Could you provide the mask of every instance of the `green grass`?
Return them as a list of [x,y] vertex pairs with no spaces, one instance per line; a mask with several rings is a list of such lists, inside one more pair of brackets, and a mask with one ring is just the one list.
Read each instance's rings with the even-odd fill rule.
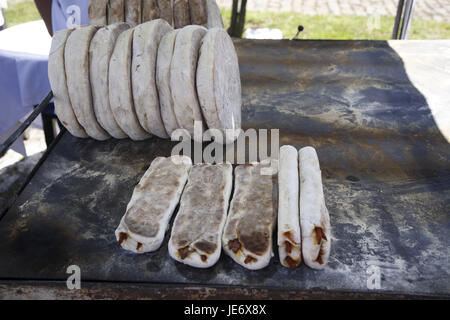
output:
[[[310,15],[305,15],[287,12],[283,13],[261,12],[255,12],[249,11],[246,16],[246,24],[245,28],[277,28],[281,30],[284,38],[291,38],[296,34],[298,25],[304,25],[304,30],[301,34],[301,38],[306,39],[369,39],[386,40],[392,38],[392,31],[394,23],[394,17],[384,16],[380,16],[378,28],[373,28],[371,32],[368,27],[369,17],[358,16]],[[450,39],[450,23],[430,21],[419,19],[413,19],[411,27],[410,39]],[[232,10],[222,10],[222,14],[226,27],[228,27]]]
[[21,2],[12,4],[8,4],[8,8],[4,11],[6,20],[8,27],[31,21],[37,20],[41,19],[40,15],[33,1],[31,2]]
[[[391,38],[394,21],[394,17],[385,16],[381,16],[379,20],[379,26],[370,31],[368,27],[369,17],[355,16],[347,16],[319,15],[315,16],[290,13],[255,12],[249,11],[247,15],[246,28],[277,28],[281,30],[284,38],[291,38],[295,35],[298,25],[303,25],[305,29],[301,34],[301,38],[308,39],[374,39],[385,40]],[[415,18],[412,23],[410,39],[450,39],[450,23],[430,21]],[[9,4],[5,14],[8,26],[11,26],[26,22],[40,19],[39,14],[33,2],[21,2],[19,3]],[[224,9],[222,13],[226,27],[228,27],[232,10]]]

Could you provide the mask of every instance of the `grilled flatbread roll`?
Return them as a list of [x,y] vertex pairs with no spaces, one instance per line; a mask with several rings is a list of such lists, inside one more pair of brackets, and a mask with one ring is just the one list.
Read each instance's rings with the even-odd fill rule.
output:
[[74,29],[64,29],[54,33],[51,46],[48,63],[48,72],[49,80],[54,97],[54,101],[55,111],[60,121],[72,135],[81,138],[87,138],[88,136],[83,127],[79,123],[73,110],[67,86],[65,64],[65,47],[67,39]]
[[108,79],[109,77],[109,65],[111,56],[113,52],[116,41],[120,34],[131,27],[125,23],[117,23],[99,29],[91,41],[89,52],[90,62],[90,80],[91,84],[94,110],[99,124],[113,137],[119,139],[126,138],[127,136],[117,123],[113,115],[110,104]]
[[135,26],[141,23],[142,9],[141,4],[142,6],[142,1],[140,0],[126,0],[125,7],[125,22],[129,23],[130,25]]
[[189,175],[188,182],[182,196],[179,211],[175,219],[168,248],[170,256],[176,260],[194,267],[203,268],[210,267],[216,263],[220,256],[221,250],[221,236],[226,219],[229,199],[232,187],[232,168],[231,164],[220,164],[216,165],[206,164],[193,165]]
[[142,20],[141,18],[142,23],[154,20],[155,19],[159,19],[160,17],[160,10],[158,4],[158,0],[142,0]]
[[116,239],[123,248],[138,253],[151,252],[157,250],[161,245],[171,217],[179,201],[182,192],[187,180],[192,163],[190,158],[185,156],[174,156],[166,158],[164,157],[159,157],[154,160],[134,190],[132,197],[127,207],[126,212],[115,232]]
[[169,137],[164,127],[160,111],[160,106],[156,84],[156,63],[159,43],[162,37],[168,32],[173,30],[171,26],[163,19],[158,19],[138,25],[135,29],[133,39],[133,53],[131,74],[134,105],[140,124],[146,131],[155,135],[161,138],[167,138]]
[[224,28],[224,26],[220,10],[215,0],[205,0],[206,3],[207,21],[206,27],[209,29],[212,28]]
[[190,16],[189,1],[190,0],[174,0],[173,5],[173,12],[174,28],[179,29],[177,28],[182,28],[186,26],[191,24]]
[[277,211],[277,178],[275,173],[272,175],[261,175],[261,168],[267,164],[265,162],[245,165],[240,165],[235,168],[235,181],[234,192],[230,207],[229,213],[222,238],[222,244],[225,252],[237,263],[248,269],[255,270],[264,268],[268,265],[273,254],[272,247],[272,235],[274,227],[276,223]]
[[92,97],[89,72],[89,47],[92,38],[97,31],[97,27],[91,25],[76,29],[71,33],[67,40],[65,48],[65,66],[67,81],[67,85],[70,99],[73,109],[78,121],[83,127],[88,135],[93,138],[99,140],[106,140],[111,136],[101,127],[96,118],[92,103]]
[[112,55],[110,60],[109,73],[109,93],[111,109],[115,119],[122,130],[133,140],[143,140],[152,136],[144,130],[139,123],[134,106],[132,93],[131,76],[132,42],[134,29],[130,29],[121,33],[118,38]]
[[213,128],[221,130],[226,136],[226,144],[235,140],[239,134],[241,126],[241,87],[239,67],[237,55],[232,41],[225,29],[214,28],[207,31],[202,41],[197,69],[197,91],[200,104],[204,118],[209,128]]
[[156,82],[158,90],[161,116],[166,131],[169,136],[171,136],[172,132],[180,127],[176,119],[170,85],[170,70],[177,33],[181,30],[177,29],[165,34],[161,40],[158,50],[156,72]]
[[298,159],[298,153],[295,147],[285,145],[280,148],[279,160],[278,183],[279,196],[278,199],[278,246],[280,262],[284,266],[293,269],[301,262],[301,238],[299,210],[299,182]]
[[90,0],[89,3],[88,12],[90,23],[90,24],[95,25],[107,25],[107,8],[109,1],[110,0]]
[[158,6],[160,15],[159,18],[166,20],[172,27],[173,25],[173,0],[158,0]]
[[121,22],[125,22],[125,0],[109,0],[108,9],[107,8],[108,18],[108,24],[111,24]]
[[174,109],[178,124],[189,132],[192,138],[194,135],[194,121],[202,121],[202,114],[198,99],[196,85],[196,75],[199,50],[202,40],[207,31],[204,27],[198,26],[187,26],[180,30],[176,38],[170,73],[170,84],[172,96],[174,104]]
[[189,5],[191,24],[205,26],[207,23],[207,15],[206,0],[189,0]]
[[302,249],[303,259],[306,265],[315,269],[320,269],[324,268],[328,261],[330,252],[331,240],[330,220],[328,211],[326,207],[323,193],[321,173],[317,154],[314,148],[310,147],[306,147],[299,150],[300,186],[300,221],[302,237]]

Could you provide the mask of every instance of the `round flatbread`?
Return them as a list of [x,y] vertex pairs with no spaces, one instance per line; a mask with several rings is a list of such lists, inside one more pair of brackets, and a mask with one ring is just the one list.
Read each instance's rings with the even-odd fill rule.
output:
[[177,35],[180,29],[178,29],[165,34],[160,43],[158,50],[158,54],[156,70],[156,82],[158,90],[161,116],[165,129],[168,135],[171,136],[172,132],[180,127],[178,123],[175,115],[173,101],[171,93],[170,80],[170,70],[176,38]]
[[130,29],[121,33],[118,38],[110,60],[109,73],[109,91],[110,105],[115,119],[122,130],[133,140],[143,140],[152,136],[144,130],[139,123],[134,107],[132,92],[131,77],[132,42],[134,29]]
[[156,82],[156,63],[158,51],[158,47],[162,37],[168,32],[173,30],[171,26],[163,19],[158,19],[138,25],[134,30],[133,43],[133,53],[131,73],[134,106],[141,126],[148,132],[162,138],[169,138],[166,132],[161,118],[160,107]]
[[100,125],[97,121],[93,107],[89,71],[89,47],[92,38],[97,31],[97,27],[91,25],[74,30],[67,39],[64,56],[65,56],[65,67],[67,79],[67,84],[69,95],[73,109],[78,121],[83,127],[88,135],[93,138],[99,140],[105,140],[111,137]]
[[206,2],[207,22],[206,26],[208,29],[215,28],[224,28],[224,26],[220,10],[215,0],[205,0]]
[[90,23],[90,24],[95,25],[107,25],[107,12],[108,0],[90,0],[89,3],[88,12]]
[[111,24],[121,22],[125,22],[125,0],[109,0],[108,9],[108,24]]
[[204,0],[189,0],[189,4],[190,16],[191,24],[196,25],[200,25],[205,26],[207,23],[207,14],[206,1]]
[[87,138],[88,136],[83,127],[79,123],[73,110],[68,91],[66,79],[66,75],[64,59],[64,52],[67,39],[74,29],[66,29],[55,32],[53,36],[48,63],[48,72],[49,80],[54,97],[55,112],[61,122],[73,136],[81,138]]
[[173,0],[158,0],[158,5],[160,16],[159,15],[160,18],[166,20],[172,27],[173,25]]
[[126,23],[118,23],[99,29],[91,41],[89,52],[90,60],[90,80],[91,84],[94,110],[99,124],[113,137],[119,139],[126,138],[127,136],[117,123],[112,113],[110,104],[108,80],[109,76],[109,62],[114,49],[115,44],[118,36],[123,32],[131,27]]
[[146,0],[142,2],[142,20],[141,18],[142,23],[146,22],[151,21],[160,17],[160,10],[158,4],[158,0]]
[[221,130],[226,136],[226,143],[234,141],[240,132],[241,124],[241,86],[238,59],[233,43],[227,32],[223,29],[219,28],[213,28],[208,31],[203,39],[198,62],[197,73],[197,91],[200,104],[204,118],[208,127]]
[[194,123],[197,121],[203,122],[202,116],[196,90],[196,73],[199,49],[203,38],[207,31],[204,27],[191,25],[181,29],[176,38],[173,56],[170,71],[170,84],[175,113],[177,121],[181,128],[186,129],[190,134],[194,138]]
[[125,4],[125,21],[130,24],[130,25],[135,26],[141,23],[141,13],[142,5],[141,0],[127,0]]
[[173,7],[173,12],[174,28],[178,29],[191,24],[190,19],[189,0],[174,0]]

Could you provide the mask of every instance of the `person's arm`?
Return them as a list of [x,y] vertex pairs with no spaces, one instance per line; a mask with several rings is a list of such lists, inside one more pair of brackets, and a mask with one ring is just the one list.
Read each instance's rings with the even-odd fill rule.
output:
[[41,16],[44,21],[48,31],[51,36],[53,36],[52,23],[51,9],[52,5],[52,0],[35,0],[35,3],[38,10]]

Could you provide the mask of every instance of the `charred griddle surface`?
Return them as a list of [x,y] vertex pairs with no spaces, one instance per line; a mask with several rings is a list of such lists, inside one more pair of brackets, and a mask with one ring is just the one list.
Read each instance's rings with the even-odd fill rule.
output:
[[[311,144],[317,149],[322,169],[325,197],[332,224],[332,248],[328,267],[322,271],[314,271],[303,265],[292,271],[280,265],[276,253],[269,266],[261,271],[247,271],[224,254],[213,268],[203,270],[195,269],[171,260],[167,251],[167,236],[161,249],[154,253],[139,255],[128,253],[117,245],[113,234],[124,212],[135,185],[156,156],[168,156],[176,143],[155,138],[146,141],[114,140],[100,142],[89,139],[77,139],[66,133],[57,144],[12,208],[0,221],[0,279],[66,280],[66,267],[74,264],[80,266],[82,280],[205,285],[210,286],[242,286],[272,288],[278,290],[350,291],[372,293],[394,292],[403,294],[450,295],[450,242],[449,238],[450,174],[450,147],[432,116],[443,102],[450,101],[444,87],[450,76],[442,61],[441,50],[449,50],[450,42],[404,42],[394,50],[387,42],[347,41],[237,41],[243,87],[243,128],[280,128],[280,144],[290,144],[298,148]],[[380,288],[369,279],[378,269],[380,273]],[[435,79],[417,83],[417,79]]]

